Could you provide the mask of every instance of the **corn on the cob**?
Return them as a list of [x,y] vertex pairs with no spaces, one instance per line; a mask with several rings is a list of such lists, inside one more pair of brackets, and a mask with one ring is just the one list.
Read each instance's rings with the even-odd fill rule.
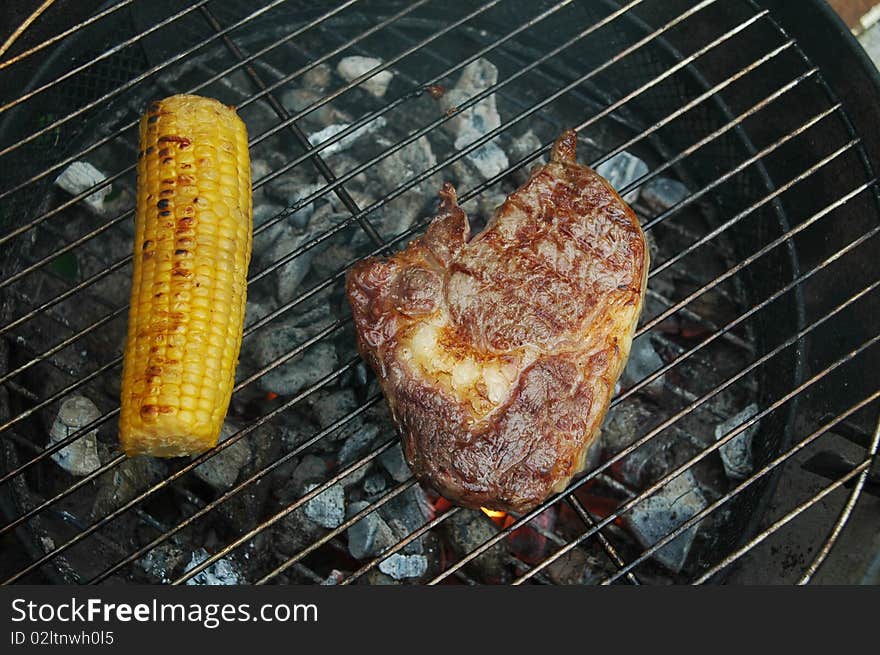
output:
[[123,450],[130,455],[145,454],[168,457],[196,454],[216,445],[230,400],[241,341],[246,295],[246,278],[252,242],[252,207],[250,169],[246,128],[234,110],[215,100],[191,95],[178,95],[151,104],[139,127],[140,144],[132,290],[127,340],[124,356],[119,433]]

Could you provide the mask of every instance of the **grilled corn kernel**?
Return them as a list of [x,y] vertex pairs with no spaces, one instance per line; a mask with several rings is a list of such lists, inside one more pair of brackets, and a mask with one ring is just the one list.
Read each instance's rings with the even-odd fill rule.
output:
[[252,204],[247,129],[234,110],[212,99],[180,94],[151,104],[139,124],[140,142],[132,288],[127,340],[124,356],[119,433],[123,450],[130,455],[145,454],[167,457],[196,454],[216,445],[231,396],[242,335],[246,296],[246,279],[252,242]]

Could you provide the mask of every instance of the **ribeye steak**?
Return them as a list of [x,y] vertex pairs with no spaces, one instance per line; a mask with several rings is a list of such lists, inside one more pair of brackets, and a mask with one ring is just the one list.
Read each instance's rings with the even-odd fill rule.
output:
[[358,263],[347,276],[347,291],[357,329],[359,350],[377,374],[402,437],[405,457],[418,478],[458,505],[524,512],[564,487],[583,468],[586,452],[599,431],[617,380],[627,359],[645,293],[648,256],[645,238],[635,214],[603,178],[575,161],[576,133],[567,131],[555,143],[549,163],[534,170],[528,182],[505,200],[482,233],[470,239],[469,224],[449,183],[440,191],[440,209],[424,235],[390,258],[371,258]]

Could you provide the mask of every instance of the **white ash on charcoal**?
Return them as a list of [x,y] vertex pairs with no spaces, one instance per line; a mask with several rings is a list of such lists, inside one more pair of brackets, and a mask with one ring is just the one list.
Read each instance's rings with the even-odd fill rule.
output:
[[[625,523],[640,543],[646,548],[652,546],[705,508],[708,504],[693,474],[689,471],[685,471],[664,486],[651,496],[638,504],[624,517]],[[654,553],[652,558],[675,574],[684,568],[701,523],[697,523]]]
[[363,487],[364,493],[369,497],[373,497],[382,492],[389,486],[386,477],[381,473],[376,473],[366,477],[364,480]]
[[[364,560],[376,555],[397,542],[397,538],[390,527],[376,510],[366,515],[350,527],[346,531],[348,552],[357,560]],[[365,501],[356,501],[348,506],[348,519],[371,505]]]
[[[348,56],[339,61],[336,68],[337,72],[347,83],[355,79],[382,65],[382,59],[359,56]],[[374,96],[381,99],[385,94],[394,76],[391,71],[383,70],[360,82],[358,86]]]
[[270,267],[276,267],[273,275],[276,281],[276,297],[282,302],[290,300],[309,272],[313,253],[309,251],[299,253],[280,267],[276,266],[276,262],[287,256],[307,240],[304,233],[298,230],[291,223],[281,222],[269,228],[255,238],[259,245],[255,250],[259,270],[264,270]]
[[291,475],[288,485],[286,485],[290,490],[284,497],[285,502],[292,502],[300,496],[308,491],[307,486],[311,483],[319,483],[327,478],[328,468],[327,462],[323,459],[317,456],[310,454],[306,454],[296,467]]
[[[632,344],[629,359],[618,383],[620,388],[626,390],[640,383],[649,376],[663,367],[664,363],[654,346],[650,335],[646,334],[635,339]],[[645,393],[651,396],[658,397],[663,393],[665,376],[661,375],[640,389],[638,393]]]
[[[311,269],[314,275],[320,280],[326,280],[336,275],[346,267],[352,264],[358,257],[357,251],[352,245],[338,242],[335,238],[322,250],[321,256],[312,258]],[[340,280],[336,283],[342,288],[345,280]],[[360,231],[359,227],[352,228]]]
[[[442,171],[446,179],[452,182],[459,196],[461,196],[482,184],[483,180],[479,173],[469,161],[459,159],[446,168]],[[433,192],[436,196],[437,189]]]
[[506,170],[509,164],[507,156],[502,148],[493,141],[491,141],[474,150],[467,155],[468,159],[474,164],[485,180],[489,179],[501,173]]
[[[501,125],[501,118],[497,109],[495,93],[490,95],[484,99],[451,118],[443,127],[453,135],[455,148],[461,150]],[[480,58],[465,67],[456,85],[447,91],[441,100],[441,106],[448,111],[454,110],[471,98],[483,92],[498,82],[498,70],[490,61]],[[485,179],[498,174],[508,167],[507,156],[497,143],[496,138],[465,155],[476,167]]]
[[[221,558],[211,564],[206,568],[186,581],[186,585],[237,585],[243,583],[242,576],[236,563],[230,558]],[[208,559],[210,554],[202,548],[192,553],[190,561],[183,572],[189,572]]]
[[[261,389],[282,395],[293,395],[333,372],[339,364],[334,346],[325,339],[309,346],[302,352],[277,365],[259,378],[258,384]],[[277,319],[270,326],[259,331],[253,337],[257,342],[253,349],[254,358],[261,368],[272,365],[278,359],[286,355],[333,322],[327,306],[319,306],[306,313],[281,320]]]
[[[649,441],[625,457],[619,467],[620,477],[623,482],[635,488],[641,488],[649,485],[692,457],[696,455],[699,449],[695,446],[687,433],[676,426],[652,437]],[[638,432],[638,438],[642,437],[648,430]]]
[[[433,517],[433,509],[420,486],[413,486],[391,499],[378,510],[380,514],[391,529],[398,541],[403,539],[422,526]],[[424,552],[424,543],[425,535],[421,535],[405,546],[403,554],[419,554]]]
[[[315,210],[305,228],[299,228],[295,225],[282,222],[268,229],[260,235],[259,242],[265,245],[258,256],[262,265],[266,267],[273,266],[279,261],[349,218],[348,213],[336,213],[328,202]],[[287,302],[293,298],[311,268],[312,262],[332,243],[344,238],[344,229],[339,237],[335,236],[324,240],[297,254],[278,268],[275,274],[276,280],[276,297],[281,302]]]
[[[425,172],[437,163],[436,157],[426,136],[422,136],[380,160],[371,170],[371,174],[377,175],[380,181],[384,182],[389,190],[416,176]],[[380,136],[376,141],[384,151],[391,148],[396,142]],[[427,180],[419,183],[419,186],[428,185]]]
[[[249,436],[245,436],[216,454],[195,468],[194,472],[196,476],[217,491],[224,491],[234,485],[238,479],[241,471],[251,461],[251,450],[248,440]],[[223,425],[218,443],[222,443],[239,431],[239,427],[227,421]]]
[[[369,215],[369,219],[385,238],[392,238],[410,228],[415,221],[425,218],[429,215],[431,200],[435,198],[441,182],[439,176],[435,175],[420,182]],[[368,178],[384,193],[388,193],[436,165],[436,158],[427,137],[423,136],[380,160],[368,170]],[[391,148],[396,142],[379,136],[376,142],[383,152]],[[366,242],[366,235],[356,235],[353,245]]]
[[[347,414],[357,406],[351,389],[337,389],[324,387],[312,393],[292,409],[281,416],[279,424],[282,435],[281,441],[285,450],[291,451],[312,438],[339,418]],[[342,444],[353,434],[361,429],[364,423],[364,416],[356,416],[325,435],[310,447],[310,452],[336,459]],[[330,407],[330,410],[315,409],[311,403],[313,399],[318,407]],[[338,400],[338,409],[334,408],[334,403]]]
[[[345,514],[345,496],[343,487],[338,483],[332,485],[307,502],[304,507],[306,516],[320,526],[331,529],[339,526],[344,522]],[[309,482],[306,486],[306,493],[311,492],[320,485]]]
[[[473,551],[497,534],[499,528],[479,510],[461,509],[444,521],[442,525],[447,541],[456,557],[460,559]],[[506,580],[507,572],[505,563],[510,554],[506,541],[502,540],[468,563],[466,570],[483,582],[502,582]]]
[[248,297],[246,304],[245,316],[245,320],[244,324],[246,328],[250,326],[269,315],[273,311],[273,307],[252,297]]
[[257,217],[257,213],[263,205],[267,203],[267,184],[263,183],[258,186],[254,186],[265,177],[273,172],[273,168],[267,159],[259,157],[252,157],[251,162],[252,196],[254,225],[258,227]]
[[[371,464],[366,464],[358,467],[344,477],[339,483],[346,489],[348,489],[360,484],[371,470]],[[359,495],[359,486],[355,493]]]
[[689,189],[682,183],[673,179],[662,177],[658,177],[651,180],[641,187],[640,201],[655,213],[660,213],[669,209],[681,202],[690,195]]
[[[265,203],[255,204],[253,212],[253,220],[255,228],[259,228],[265,223],[277,218],[281,213],[285,211],[285,206],[268,202]],[[256,235],[255,239],[259,241],[261,239],[260,235]],[[286,222],[286,218],[279,222]],[[274,225],[269,229],[270,230],[274,229]]]
[[603,424],[599,439],[604,452],[604,459],[610,458],[623,450],[650,430],[661,421],[662,417],[658,409],[652,401],[640,398],[636,395],[628,398],[621,403],[612,407],[609,411]]
[[[107,176],[90,163],[83,161],[75,161],[68,165],[54,181],[55,185],[72,195],[77,195],[106,180]],[[107,216],[110,212],[108,198],[113,190],[112,184],[108,184],[87,196],[80,201],[98,216]]]
[[402,448],[400,444],[396,444],[392,447],[379,455],[379,463],[391,477],[396,482],[401,483],[406,481],[412,477],[412,473],[405,459]]
[[[282,93],[280,100],[283,107],[292,115],[300,112],[321,102],[325,95],[323,92],[304,86],[304,87],[291,89]],[[348,123],[352,120],[350,115],[336,107],[331,103],[325,103],[318,107],[309,110],[306,114],[297,120],[302,122],[306,128],[313,127],[318,128],[322,125],[341,123]]]
[[[380,115],[371,120],[340,139],[327,146],[320,151],[322,157],[349,149],[360,140],[384,128],[387,121]],[[316,148],[344,130],[350,127],[351,123],[333,123],[308,136],[309,143]]]
[[[649,172],[647,164],[636,156],[626,151],[623,151],[596,167],[596,172],[607,180],[615,190],[620,191]],[[641,187],[637,187],[623,196],[624,200],[631,204],[636,202],[639,198]]]
[[[345,467],[353,463],[372,450],[379,445],[383,438],[383,435],[378,426],[371,423],[364,423],[356,430],[352,431],[339,450],[338,455],[338,460],[341,467]],[[367,467],[360,467],[364,469]]]
[[[346,175],[361,164],[361,160],[357,159],[351,155],[349,151],[344,151],[329,154],[324,158],[327,164],[338,178]],[[344,180],[343,187],[353,196],[362,193],[362,189],[367,183],[368,178],[365,169]],[[347,210],[335,190],[327,194],[326,198],[332,203],[337,211]],[[359,207],[364,208],[373,202],[372,198],[368,200],[357,200]],[[371,138],[365,141],[365,147],[375,149],[375,139]]]
[[[544,145],[541,141],[530,128],[524,134],[512,138],[510,144],[507,149],[511,159],[514,163],[538,151]],[[511,175],[517,187],[526,183],[530,176],[532,170],[536,167],[547,163],[547,154],[543,154],[528,163],[516,169]]]
[[[760,421],[758,421],[719,448],[719,453],[727,476],[733,480],[739,480],[747,478],[752,472],[754,468],[752,449],[752,445],[755,435],[759,429]],[[759,410],[757,405],[753,403],[740,412],[716,426],[714,434],[716,442],[757,414]]]
[[[84,396],[71,396],[62,403],[50,430],[48,446],[58,443],[101,417],[101,412],[93,402]],[[97,446],[97,428],[78,437],[70,444],[51,454],[51,459],[70,474],[77,476],[85,476],[101,467]]]
[[[274,171],[273,166],[265,159],[255,157],[251,159],[251,172],[252,182],[256,183]],[[254,206],[254,212],[255,214],[259,206]],[[259,190],[265,189],[265,185],[262,185]],[[259,192],[255,188],[254,193]]]
[[378,566],[379,570],[384,573],[397,580],[401,580],[415,578],[419,578],[427,572],[428,564],[427,558],[423,555],[418,554],[414,555],[408,555],[399,553],[395,553],[381,561]]
[[156,458],[141,457],[127,458],[97,479],[97,488],[91,512],[93,517],[100,518],[124,505],[167,475],[167,467],[164,461]]
[[172,541],[167,541],[158,545],[137,561],[137,565],[145,572],[152,582],[167,584],[177,577],[182,572],[184,565],[191,557],[189,553]]

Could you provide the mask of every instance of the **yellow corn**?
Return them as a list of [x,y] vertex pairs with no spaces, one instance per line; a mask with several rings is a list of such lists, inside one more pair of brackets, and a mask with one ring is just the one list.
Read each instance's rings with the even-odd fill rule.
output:
[[140,144],[132,288],[127,341],[124,356],[119,433],[121,446],[128,455],[145,454],[168,457],[196,454],[216,445],[230,400],[241,341],[246,297],[246,278],[252,242],[252,206],[250,169],[246,128],[234,110],[215,100],[191,95],[178,95],[151,104],[139,124]]

